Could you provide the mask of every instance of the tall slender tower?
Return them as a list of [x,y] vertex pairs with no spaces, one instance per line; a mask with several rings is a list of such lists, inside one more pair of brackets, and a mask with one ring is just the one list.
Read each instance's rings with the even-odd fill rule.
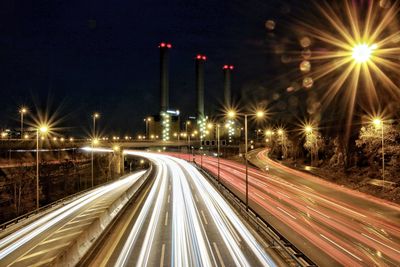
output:
[[[223,66],[224,76],[224,102],[225,108],[229,109],[232,108],[231,87],[231,73],[235,66],[231,65],[227,65],[227,64]],[[233,141],[233,137],[235,134],[235,129],[234,124],[235,124],[234,120],[230,119],[228,119],[226,123],[227,123],[228,127],[228,141],[231,143]]]
[[205,128],[206,123],[206,119],[204,109],[204,64],[207,58],[205,55],[198,54],[195,59],[196,82],[197,104],[197,120],[200,132],[200,138],[201,142],[204,138],[205,136],[206,126]]
[[162,122],[162,138],[164,142],[170,140],[170,133],[171,121],[170,117],[166,111],[168,110],[169,106],[169,51],[172,47],[171,43],[162,42],[159,44],[160,54],[160,91],[161,107],[160,114]]
[[230,108],[232,104],[231,93],[231,73],[234,68],[234,66],[232,65],[227,65],[227,64],[223,66],[224,76],[224,103],[225,107]]
[[196,82],[197,103],[197,115],[200,119],[200,117],[204,117],[205,114],[204,109],[204,64],[207,58],[205,55],[198,54],[195,59]]
[[172,46],[170,43],[162,42],[159,44],[160,54],[160,91],[161,107],[161,111],[165,111],[168,109],[169,105],[169,53],[168,53]]

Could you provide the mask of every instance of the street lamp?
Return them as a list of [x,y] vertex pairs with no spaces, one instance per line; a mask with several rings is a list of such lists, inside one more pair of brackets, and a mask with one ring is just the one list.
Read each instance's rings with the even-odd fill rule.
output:
[[261,110],[257,110],[255,113],[245,114],[238,114],[233,110],[229,110],[227,113],[228,118],[233,119],[237,116],[241,115],[244,116],[245,128],[244,126],[245,138],[245,170],[246,190],[246,210],[248,210],[248,125],[247,120],[248,116],[254,116],[259,119],[263,118],[265,115],[265,111]]
[[40,134],[45,135],[49,130],[48,126],[46,125],[41,125],[37,127],[36,132],[36,209],[39,209],[39,136]]
[[385,177],[384,152],[384,124],[382,119],[377,117],[375,117],[372,121],[372,123],[375,127],[377,129],[381,128],[381,137],[382,155],[382,190],[384,190]]
[[310,156],[311,164],[312,166],[314,161],[313,158],[313,141],[317,142],[316,143],[315,145],[317,145],[318,140],[316,138],[318,137],[310,136],[314,133],[314,129],[313,125],[309,124],[305,124],[303,127],[303,131],[307,137],[311,139]]
[[95,186],[94,185],[94,153],[93,148],[95,144],[95,141],[99,142],[97,141],[99,140],[95,139],[96,133],[96,119],[100,117],[100,114],[96,112],[92,115],[93,119],[93,130],[92,134],[91,151],[91,187]]
[[146,137],[149,138],[149,121],[150,123],[152,119],[150,118],[152,117],[146,117],[148,118],[144,118],[144,120],[146,127],[145,131],[146,133]]
[[371,57],[374,51],[377,47],[377,45],[375,44],[369,45],[365,43],[361,43],[354,46],[352,52],[352,57],[355,61],[357,63],[366,63]]
[[23,129],[24,113],[25,115],[28,111],[27,108],[23,107],[19,110],[20,115],[21,125],[21,140],[23,137]]

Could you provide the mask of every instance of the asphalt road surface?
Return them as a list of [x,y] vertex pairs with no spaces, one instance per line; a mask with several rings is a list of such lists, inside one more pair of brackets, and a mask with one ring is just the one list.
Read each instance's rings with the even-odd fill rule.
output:
[[[305,254],[320,266],[372,266],[376,265],[385,266],[400,266],[400,206],[353,190],[347,189],[308,174],[284,166],[269,159],[266,155],[266,151],[250,154],[250,160],[264,171],[254,168],[249,168],[249,205]],[[233,191],[244,199],[245,185],[245,165],[236,162],[220,159],[220,180]],[[203,156],[200,162],[200,156],[196,156],[196,162],[215,175],[218,173],[218,161],[216,157]],[[187,159],[187,155],[175,154],[175,156]]]
[[126,154],[144,157],[152,161],[156,169],[156,176],[153,183],[139,199],[137,205],[127,208],[123,215],[91,257],[85,264],[93,266],[240,266],[276,266],[272,250],[266,247],[253,232],[246,226],[223,198],[210,183],[194,166],[183,160],[161,154],[131,151],[124,150]]
[[98,187],[83,194],[77,198],[42,215],[37,216],[28,223],[24,223],[22,227],[14,228],[10,228],[9,232],[2,232],[0,242],[0,266],[47,266],[51,265],[55,258],[66,251],[76,239],[82,237],[92,224],[99,219],[99,215],[104,213],[112,203],[128,190],[144,173],[144,170],[128,176],[120,180]]

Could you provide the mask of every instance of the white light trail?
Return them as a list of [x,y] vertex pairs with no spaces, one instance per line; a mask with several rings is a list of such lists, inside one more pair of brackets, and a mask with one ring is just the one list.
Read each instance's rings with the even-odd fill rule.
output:
[[74,214],[85,206],[100,198],[106,194],[111,192],[120,187],[126,185],[131,185],[139,179],[143,175],[145,171],[141,171],[113,183],[96,188],[79,198],[66,205],[55,210],[41,217],[24,227],[0,240],[0,260],[5,258],[11,253],[22,247],[32,239],[42,234],[51,234],[47,232],[51,227],[55,227],[64,220],[68,222],[72,219]]
[[[125,151],[125,154],[129,154],[147,158],[163,168],[164,174],[169,176],[172,181],[172,225],[171,248],[166,247],[167,252],[170,248],[171,258],[170,266],[216,266],[217,262],[201,217],[205,212],[210,214],[207,227],[213,222],[221,237],[216,237],[226,247],[233,262],[238,266],[251,266],[243,251],[241,239],[263,266],[276,266],[274,262],[267,254],[262,247],[225,200],[203,176],[191,165],[183,160],[177,159],[166,155],[132,151]],[[139,227],[134,227],[140,223],[136,222],[128,240],[124,247],[129,247],[129,250],[123,250],[120,255],[126,260],[117,262],[115,266],[125,265],[135,240],[130,237],[139,235]],[[151,245],[151,238],[146,238],[141,249],[142,260],[137,263],[137,267],[147,263],[146,258],[150,255]],[[146,211],[142,210],[140,215],[149,213],[149,207],[154,201],[154,196],[158,190],[158,186],[154,186],[145,204]],[[198,209],[198,204],[191,189],[198,192],[199,197],[205,204],[207,209],[201,214]],[[148,225],[146,236],[154,237],[154,221]],[[152,217],[163,217],[157,209],[152,209]],[[158,192],[165,199],[165,192]],[[189,185],[191,180],[194,188]],[[160,205],[156,200],[155,206]],[[163,220],[159,220],[163,225]]]

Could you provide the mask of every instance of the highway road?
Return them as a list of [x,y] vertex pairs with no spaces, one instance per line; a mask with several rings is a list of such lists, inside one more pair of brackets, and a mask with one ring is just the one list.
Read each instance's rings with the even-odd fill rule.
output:
[[139,199],[137,204],[127,208],[120,220],[112,228],[103,241],[84,264],[92,266],[276,266],[273,249],[267,248],[251,229],[246,226],[223,198],[210,183],[194,166],[183,160],[161,154],[124,150],[125,154],[144,157],[152,161],[156,169],[156,175],[153,183]]
[[[90,227],[100,220],[100,216],[109,209],[111,204],[119,198],[144,175],[144,171],[140,171],[117,181],[98,187],[81,195],[76,199],[70,201],[50,211],[31,218],[28,223],[23,222],[21,227],[15,226],[0,233],[0,266],[48,266],[54,264],[54,260],[61,255],[66,255],[77,239],[83,239],[90,235],[90,241],[93,239],[95,234],[89,231]],[[106,224],[108,218],[101,217],[101,223]],[[122,207],[116,206],[115,212]],[[119,205],[123,205],[122,201]]]
[[[264,151],[251,155],[250,159],[265,170],[265,165],[269,166],[268,172],[253,168],[249,168],[249,205],[305,254],[320,266],[375,266],[400,266],[400,209],[398,205],[338,186],[308,174],[288,168],[268,159]],[[220,164],[220,173],[221,181],[233,191],[244,199],[245,185],[245,168],[243,164],[221,159]],[[203,167],[212,173],[217,175],[217,161],[215,157],[203,156],[202,161]],[[175,156],[187,159],[187,155],[174,154]],[[200,163],[199,155],[195,159]]]

